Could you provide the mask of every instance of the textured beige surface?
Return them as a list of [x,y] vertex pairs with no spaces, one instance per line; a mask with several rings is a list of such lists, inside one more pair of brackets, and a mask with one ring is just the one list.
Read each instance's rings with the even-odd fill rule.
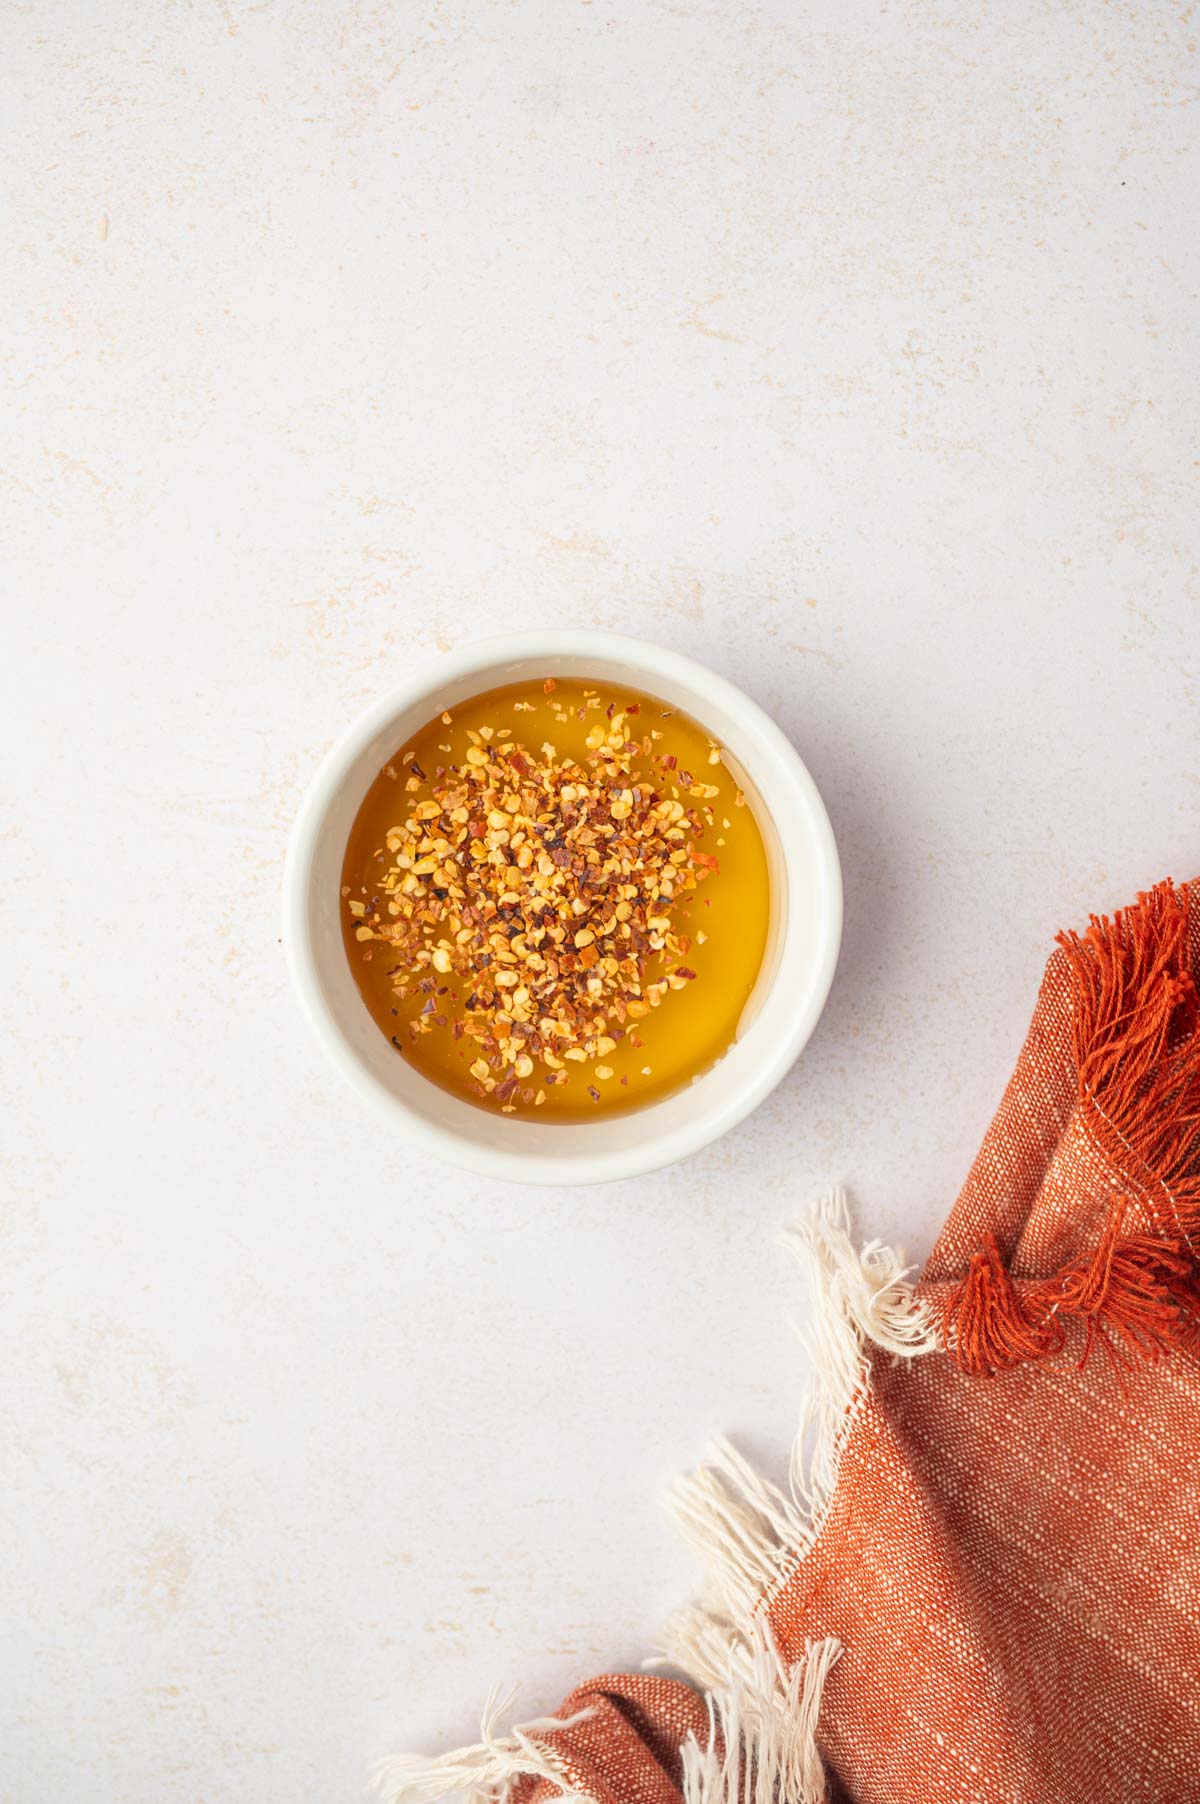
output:
[[[928,1247],[1013,1064],[1053,926],[1197,863],[1196,302],[1196,21],[1174,4],[609,4],[4,4],[7,134],[3,638],[4,1180],[1,1201],[0,1795],[19,1804],[330,1804],[358,1797],[367,1760],[393,1746],[464,1737],[491,1681],[520,1676],[535,1710],[587,1670],[633,1660],[694,1575],[653,1506],[656,1488],[720,1426],[778,1465],[803,1367],[785,1326],[793,1292],[771,1244],[775,1227],[827,1179],[849,1179],[868,1228]],[[663,637],[741,681],[791,731],[826,794],[845,858],[845,961],[823,1024],[792,1078],[745,1127],[684,1168],[594,1194],[521,1194],[414,1162],[343,1094],[298,1026],[280,967],[276,900],[284,834],[313,761],[349,716],[414,660],[487,629],[565,620]]]

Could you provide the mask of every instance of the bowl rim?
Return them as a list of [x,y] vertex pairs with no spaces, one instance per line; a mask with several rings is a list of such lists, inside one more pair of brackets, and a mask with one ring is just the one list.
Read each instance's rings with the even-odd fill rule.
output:
[[[843,895],[840,862],[832,826],[817,785],[789,738],[760,705],[728,679],[690,657],[650,641],[607,631],[558,628],[493,635],[428,658],[358,715],[325,752],[303,796],[289,837],[282,883],[283,946],[293,992],[318,1042],[341,1074],[382,1120],[401,1130],[413,1147],[478,1175],[542,1185],[582,1185],[617,1180],[652,1172],[701,1150],[746,1118],[782,1080],[812,1035],[827,1000],[839,957],[843,920]],[[761,754],[791,785],[811,827],[822,890],[820,916],[824,934],[805,970],[809,989],[788,1030],[767,1048],[738,1086],[714,1107],[633,1146],[570,1151],[570,1123],[546,1128],[563,1139],[563,1148],[531,1154],[510,1147],[477,1145],[426,1115],[383,1083],[351,1047],[326,997],[311,921],[312,866],[323,824],[355,762],[392,719],[415,707],[424,695],[520,659],[547,661],[566,656],[625,663],[637,684],[653,693],[655,680],[676,685],[736,717]],[[638,1111],[647,1117],[669,1097]]]

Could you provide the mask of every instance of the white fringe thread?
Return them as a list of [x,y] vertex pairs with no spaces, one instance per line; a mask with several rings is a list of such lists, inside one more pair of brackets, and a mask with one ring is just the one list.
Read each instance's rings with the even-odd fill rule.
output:
[[[902,1254],[875,1240],[855,1251],[844,1193],[835,1191],[783,1240],[805,1271],[812,1300],[807,1325],[796,1329],[813,1365],[814,1382],[802,1405],[786,1493],[761,1478],[726,1440],[715,1442],[711,1463],[674,1485],[667,1504],[685,1538],[698,1550],[709,1572],[709,1593],[701,1605],[680,1613],[668,1627],[659,1663],[675,1666],[716,1700],[716,1710],[738,1724],[743,1750],[727,1739],[722,1760],[715,1750],[687,1755],[694,1788],[686,1804],[759,1804],[782,1799],[787,1804],[822,1804],[826,1789],[815,1735],[824,1681],[842,1649],[834,1637],[815,1644],[788,1671],[775,1652],[763,1607],[816,1543],[828,1514],[844,1445],[868,1392],[872,1348],[909,1359],[936,1350],[937,1340],[929,1311],[915,1299]],[[764,1690],[774,1662],[775,1682]]]
[[529,1777],[550,1781],[561,1795],[570,1795],[575,1804],[597,1804],[596,1800],[572,1787],[565,1766],[545,1747],[532,1738],[539,1733],[570,1728],[590,1718],[595,1713],[589,1708],[563,1719],[543,1718],[512,1729],[504,1736],[497,1734],[498,1723],[512,1708],[514,1693],[502,1697],[493,1689],[484,1708],[480,1742],[435,1758],[400,1754],[381,1761],[372,1773],[371,1788],[389,1804],[432,1804],[448,1796],[460,1797],[464,1804],[505,1804],[517,1780]]
[[[713,1462],[675,1484],[667,1507],[709,1568],[709,1596],[702,1605],[680,1613],[669,1626],[657,1665],[671,1664],[707,1693],[711,1730],[705,1747],[691,1737],[681,1750],[684,1804],[823,1804],[827,1792],[815,1735],[825,1681],[842,1650],[835,1637],[811,1644],[789,1670],[775,1647],[763,1605],[814,1545],[826,1519],[844,1444],[868,1390],[871,1347],[905,1358],[929,1353],[937,1345],[931,1315],[915,1298],[901,1253],[875,1241],[854,1249],[845,1197],[839,1189],[820,1202],[809,1218],[784,1236],[784,1243],[805,1269],[812,1300],[808,1324],[797,1331],[814,1367],[814,1384],[803,1404],[786,1493],[760,1478],[727,1440],[715,1442]],[[430,1804],[456,1793],[468,1804],[506,1804],[516,1780],[528,1776],[543,1778],[582,1804],[596,1801],[573,1790],[565,1766],[534,1738],[541,1732],[578,1723],[590,1714],[532,1722],[499,1737],[496,1723],[506,1708],[491,1696],[478,1745],[439,1758],[397,1757],[380,1763],[372,1785],[390,1804]]]
[[808,1647],[805,1657],[788,1670],[779,1656],[764,1620],[744,1648],[746,1671],[739,1682],[709,1695],[710,1733],[705,1749],[692,1738],[682,1748],[683,1804],[819,1804],[825,1797],[824,1772],[816,1744],[817,1723],[825,1679],[842,1651],[836,1639],[829,1638]]

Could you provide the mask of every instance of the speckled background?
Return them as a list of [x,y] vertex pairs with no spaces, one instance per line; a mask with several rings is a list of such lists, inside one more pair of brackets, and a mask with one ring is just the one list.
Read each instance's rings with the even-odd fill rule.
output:
[[[3,713],[4,1094],[0,1354],[0,1795],[16,1804],[284,1804],[354,1800],[374,1755],[469,1737],[491,1682],[519,1678],[532,1713],[589,1669],[634,1661],[696,1577],[654,1501],[716,1428],[780,1471],[805,1371],[786,1319],[800,1304],[773,1235],[829,1179],[851,1182],[864,1229],[928,1248],[1011,1065],[1053,929],[1200,863],[1196,478],[1196,18],[1178,4],[836,0],[524,0],[413,4],[4,3],[6,139]],[[299,1025],[280,962],[277,901],[284,839],[304,782],[346,720],[414,663],[486,630],[551,622],[613,627],[667,640],[730,674],[786,725],[825,792],[844,855],[848,908],[843,967],[816,1039],[758,1115],[703,1156],[648,1180],[583,1193],[527,1193],[420,1163],[344,1094]]]

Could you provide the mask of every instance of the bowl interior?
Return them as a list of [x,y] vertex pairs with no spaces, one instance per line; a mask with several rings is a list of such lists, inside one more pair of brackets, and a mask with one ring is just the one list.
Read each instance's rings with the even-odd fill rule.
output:
[[[831,833],[819,796],[791,747],[769,720],[720,679],[680,659],[681,670],[648,669],[618,655],[544,652],[536,656],[516,655],[432,680],[408,705],[380,709],[316,788],[297,934],[302,993],[331,1051],[355,1085],[393,1117],[401,1109],[433,1151],[478,1169],[529,1175],[529,1161],[565,1177],[568,1166],[605,1175],[663,1164],[696,1142],[697,1121],[705,1121],[704,1141],[715,1137],[769,1091],[805,1041],[825,999],[840,932],[840,889]],[[771,921],[763,964],[734,1043],[716,1063],[680,1091],[638,1109],[588,1123],[547,1123],[494,1115],[434,1085],[393,1050],[366,1009],[345,956],[339,915],[342,860],[360,802],[383,764],[432,716],[490,687],[548,676],[592,678],[636,689],[688,712],[719,741],[756,814],[769,856]]]

